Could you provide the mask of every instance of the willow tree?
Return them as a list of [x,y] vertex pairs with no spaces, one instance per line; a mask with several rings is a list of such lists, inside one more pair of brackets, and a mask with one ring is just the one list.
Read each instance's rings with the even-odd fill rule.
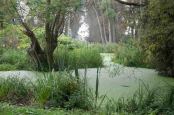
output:
[[[31,43],[31,44],[27,51],[30,56],[37,66],[38,69],[42,69],[43,67],[48,69],[51,70],[54,68],[54,59],[53,55],[54,51],[58,45],[58,38],[63,32],[64,27],[67,15],[68,15],[76,10],[79,5],[80,1],[81,0],[28,0],[16,0],[14,3],[14,0],[6,0],[9,4],[13,4],[11,8],[10,6],[8,10],[13,8],[17,12],[13,13],[13,18],[19,19],[19,23],[23,28],[23,33],[30,39]],[[38,17],[39,21],[42,21],[42,23],[44,27],[44,44],[42,47],[37,38],[34,31],[36,27],[26,22],[27,17]],[[21,1],[22,1],[22,5],[21,6]]]

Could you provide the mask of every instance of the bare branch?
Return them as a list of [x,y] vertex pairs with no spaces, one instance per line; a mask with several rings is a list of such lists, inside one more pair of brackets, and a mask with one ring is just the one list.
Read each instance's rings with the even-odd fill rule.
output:
[[130,2],[119,0],[115,0],[115,1],[125,5],[136,6],[141,7],[146,6],[146,5],[145,1],[144,3]]

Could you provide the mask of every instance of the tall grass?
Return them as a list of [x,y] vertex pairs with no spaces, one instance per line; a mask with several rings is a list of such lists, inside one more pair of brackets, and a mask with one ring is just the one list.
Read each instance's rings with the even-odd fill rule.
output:
[[24,79],[16,78],[0,79],[0,102],[8,102],[13,104],[22,105],[20,104],[27,105],[33,105],[38,106],[44,108],[53,108],[51,107],[70,109],[68,110],[77,109],[81,109],[89,111],[94,111],[98,114],[105,114],[109,115],[114,114],[121,114],[140,115],[144,115],[148,114],[157,115],[161,114],[168,115],[172,115],[174,111],[174,87],[170,86],[150,89],[147,85],[140,85],[139,88],[135,94],[127,99],[121,97],[119,100],[109,99],[106,95],[100,96],[98,88],[99,88],[99,68],[97,71],[98,73],[96,77],[96,87],[93,91],[87,87],[87,79],[86,77],[87,71],[85,71],[85,75],[83,80],[78,79],[70,74],[66,72],[54,73],[47,73],[43,76],[37,79],[34,83],[28,82]]
[[[99,52],[96,49],[92,48],[85,47],[83,48],[70,49],[66,46],[61,46],[63,47],[58,47],[54,54],[55,58],[54,56],[55,63],[54,66],[55,70],[66,70],[70,69],[83,68],[87,67],[88,68],[92,68],[101,67],[102,65],[102,59]],[[31,63],[27,54],[26,51],[22,50],[12,49],[5,49],[2,51],[2,55],[0,57],[0,71],[17,70],[34,70],[34,67],[32,63]]]
[[25,79],[13,78],[9,78],[5,79],[1,79],[0,82],[0,101],[4,101],[9,102],[13,104],[23,104],[27,105],[31,103],[33,95],[33,91],[30,85],[28,85]]
[[104,108],[105,115],[106,114],[121,114],[138,115],[148,115],[146,114],[153,115],[173,115],[174,111],[174,90],[173,86],[169,86],[168,89],[169,90],[159,89],[161,88],[155,89],[148,89],[143,86],[144,87],[140,87],[138,91],[131,97],[127,99],[123,98],[120,98],[118,101],[111,99],[110,98]]
[[25,79],[17,78],[11,78],[5,79],[5,78],[0,80],[0,101],[2,102],[6,102],[19,105],[23,104],[24,105],[35,105],[43,108],[47,108],[56,107],[70,109],[75,109],[75,108],[88,110],[92,108],[93,104],[92,105],[93,102],[91,98],[90,93],[87,87],[84,87],[84,81],[77,78],[66,72],[61,72],[59,73],[45,73],[43,77],[37,79],[34,83],[30,82],[26,82],[26,80]]
[[36,101],[42,105],[43,105],[46,107],[60,107],[70,109],[74,108],[89,109],[91,105],[90,105],[89,101],[88,97],[89,98],[87,93],[85,94],[83,90],[84,90],[83,83],[84,82],[80,81],[73,76],[68,73],[64,72],[62,72],[57,75],[53,75],[53,74],[46,75],[42,78],[40,78],[37,80],[37,84],[35,90]]
[[68,69],[83,68],[94,68],[101,67],[102,65],[102,59],[99,52],[96,49],[92,48],[87,48],[89,47],[82,48],[71,50],[70,50],[65,47],[63,48],[58,48],[55,52],[55,64],[56,68],[59,68],[61,70],[67,69],[68,67]]

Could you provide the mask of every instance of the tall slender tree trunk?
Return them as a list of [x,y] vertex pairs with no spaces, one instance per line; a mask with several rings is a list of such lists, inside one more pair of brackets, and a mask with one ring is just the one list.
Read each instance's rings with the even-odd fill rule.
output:
[[102,18],[103,26],[103,30],[105,43],[108,43],[106,32],[106,28],[105,25],[106,27],[105,22],[105,18],[103,14]]
[[102,29],[101,22],[100,21],[98,12],[94,5],[91,7],[93,8],[96,15],[99,28],[101,40],[102,40],[102,43],[104,43],[104,37],[103,39]]
[[116,41],[117,43],[120,39],[120,35],[119,22],[119,17],[117,16],[115,21],[116,21],[115,29],[116,35]]
[[116,31],[115,27],[114,20],[112,20],[112,25],[111,23],[112,29],[112,36],[113,42],[116,42],[116,38],[117,40],[116,35],[115,31]]
[[109,17],[108,19],[108,27],[109,39],[109,43],[112,43],[112,37],[111,24]]

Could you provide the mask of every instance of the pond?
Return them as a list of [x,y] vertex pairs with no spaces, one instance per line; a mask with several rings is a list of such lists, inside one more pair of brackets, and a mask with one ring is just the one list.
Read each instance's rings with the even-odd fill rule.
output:
[[[127,97],[132,96],[135,91],[138,90],[139,87],[145,85],[149,87],[150,88],[158,88],[162,86],[170,85],[174,84],[174,79],[172,78],[167,77],[158,75],[158,74],[155,70],[151,69],[140,68],[126,67],[123,66],[118,64],[113,64],[111,61],[112,54],[100,54],[102,55],[105,67],[101,68],[99,74],[99,91],[100,95],[108,94],[106,95],[109,97],[116,98],[116,99],[120,97]],[[3,71],[5,72],[0,72],[0,77],[16,77],[25,78],[33,80],[38,77],[42,76],[43,74],[38,72],[26,71]],[[96,85],[97,68],[88,68],[87,71],[87,75],[86,75],[88,83],[88,86],[94,89],[95,89]],[[85,70],[83,69],[79,69],[79,73],[82,78],[84,77]]]

